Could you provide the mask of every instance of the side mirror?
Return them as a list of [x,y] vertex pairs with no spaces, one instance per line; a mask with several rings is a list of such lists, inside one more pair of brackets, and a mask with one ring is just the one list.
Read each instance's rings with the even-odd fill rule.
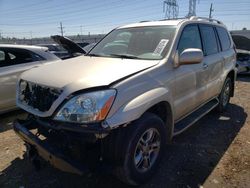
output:
[[202,50],[194,48],[187,48],[189,49],[185,49],[180,55],[178,55],[178,51],[176,55],[176,56],[180,56],[177,58],[175,58],[175,67],[177,67],[181,65],[193,64],[197,64],[201,62],[202,62],[203,58],[203,54]]

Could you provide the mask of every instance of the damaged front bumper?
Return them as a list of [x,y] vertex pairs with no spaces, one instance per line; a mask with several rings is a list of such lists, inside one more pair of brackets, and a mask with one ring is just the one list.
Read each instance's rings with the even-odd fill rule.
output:
[[[17,135],[21,137],[21,138],[29,148],[32,148],[32,153],[34,153],[38,155],[48,162],[53,166],[63,171],[68,172],[75,174],[81,175],[85,174],[89,171],[89,167],[85,163],[85,166],[82,162],[78,162],[69,155],[69,156],[65,155],[65,152],[62,151],[60,147],[59,148],[40,138],[38,134],[33,133],[33,131],[30,131],[37,128],[42,125],[40,124],[35,121],[19,120],[15,120],[13,128]],[[99,129],[98,133],[103,133]],[[93,133],[93,130],[89,131]],[[49,131],[52,129],[48,129]],[[57,131],[59,130],[53,129]],[[60,140],[57,141],[60,142]]]

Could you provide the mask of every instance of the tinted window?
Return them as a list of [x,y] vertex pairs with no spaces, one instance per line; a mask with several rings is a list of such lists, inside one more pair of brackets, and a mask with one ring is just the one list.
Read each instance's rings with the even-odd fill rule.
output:
[[0,50],[0,62],[5,60],[5,53],[4,52]]
[[30,62],[32,61],[32,57],[30,53],[26,50],[20,49],[9,49],[8,52],[9,53],[13,55],[14,56],[15,56],[14,60],[13,58],[11,62],[13,64],[18,64]]
[[201,32],[203,40],[204,48],[206,56],[207,55],[209,55],[214,54],[218,52],[218,48],[217,44],[216,37],[213,27],[209,26],[202,25],[201,28]]
[[30,51],[23,49],[18,49],[12,48],[10,49],[6,49],[6,52],[8,52],[8,54],[11,54],[11,64],[19,64],[32,62],[42,60],[44,59],[42,58],[38,55]]
[[179,43],[178,48],[178,52],[181,53],[186,49],[191,48],[197,48],[202,50],[202,48],[200,36],[198,26],[194,25],[190,26],[185,27],[182,33]]
[[43,58],[35,53],[29,51],[24,49],[9,48],[5,48],[0,50],[0,67],[7,66],[15,65],[25,63],[33,62],[37,61],[44,60]]
[[228,35],[228,31],[227,33],[226,29],[219,27],[216,28],[218,33],[222,49],[224,51],[230,48],[230,43],[231,45],[230,40]]

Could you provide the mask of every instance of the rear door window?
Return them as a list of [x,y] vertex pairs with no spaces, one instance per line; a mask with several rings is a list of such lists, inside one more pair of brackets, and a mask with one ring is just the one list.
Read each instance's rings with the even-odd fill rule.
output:
[[200,26],[202,36],[204,49],[205,51],[205,55],[209,55],[218,53],[219,50],[218,47],[216,36],[214,30],[215,29],[211,26],[205,25],[201,25],[201,28]]
[[20,64],[25,63],[32,62],[32,57],[30,53],[26,50],[22,49],[8,49],[8,54],[12,54],[11,64]]
[[44,58],[39,55],[35,53],[25,49],[13,48],[2,48],[4,49],[0,49],[0,67],[10,66],[15,65],[27,63],[31,63],[33,62],[45,60]]
[[229,49],[231,44],[229,36],[227,31],[225,31],[227,30],[221,27],[217,27],[217,29],[216,27],[217,31],[221,45],[222,49],[222,51],[228,50]]
[[202,46],[200,36],[199,30],[197,25],[190,25],[185,27],[182,33],[180,40],[179,39],[178,50],[178,51],[180,55],[185,49],[192,48],[197,48],[202,50]]
[[44,59],[42,58],[38,55],[37,54],[25,49],[12,48],[8,48],[8,50],[6,47],[6,51],[10,58],[9,64],[12,65],[22,64],[25,63],[29,63],[42,60]]

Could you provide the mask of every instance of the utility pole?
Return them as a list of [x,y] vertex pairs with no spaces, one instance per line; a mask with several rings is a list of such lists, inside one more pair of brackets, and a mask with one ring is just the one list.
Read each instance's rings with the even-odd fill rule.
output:
[[33,38],[32,31],[30,31],[30,33],[31,45],[33,44]]
[[59,27],[61,34],[62,37],[64,34],[64,27],[62,26],[62,22],[60,22],[60,27]]
[[212,12],[214,11],[213,7],[213,3],[212,2],[210,8],[209,19],[213,18],[212,17]]
[[80,28],[81,38],[82,43],[83,41],[83,32],[82,28],[83,26],[81,24]]
[[165,12],[165,18],[169,18],[167,19],[173,18],[177,18],[178,16],[179,11],[179,7],[177,1],[175,0],[164,0],[163,3],[163,12]]

